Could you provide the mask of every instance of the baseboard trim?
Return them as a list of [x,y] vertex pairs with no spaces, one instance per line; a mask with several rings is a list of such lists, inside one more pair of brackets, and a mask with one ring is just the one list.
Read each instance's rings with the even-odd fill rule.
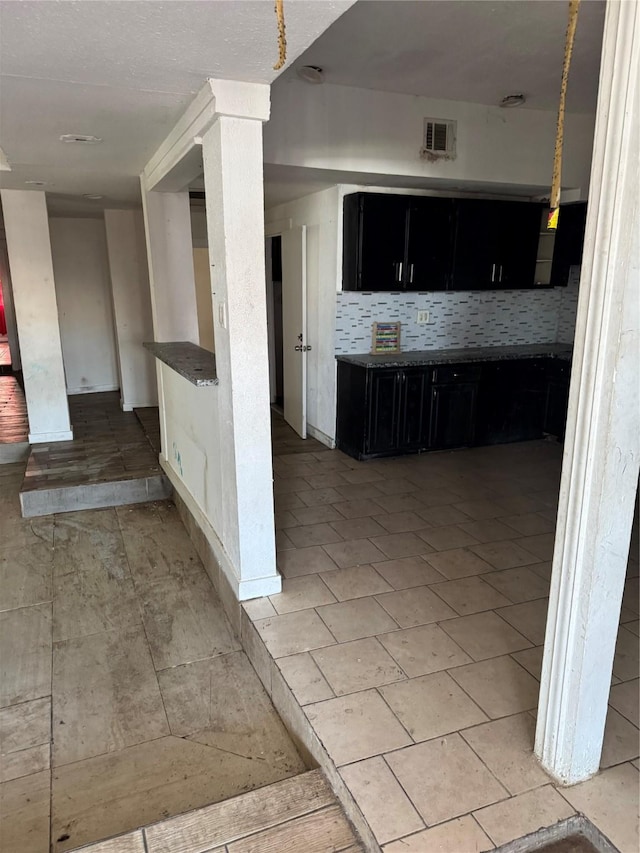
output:
[[63,431],[44,433],[29,433],[28,440],[30,444],[39,444],[52,442],[69,441],[73,440],[73,429]]
[[315,427],[307,423],[307,431],[308,435],[322,443],[330,449],[335,449],[336,444],[335,440]]

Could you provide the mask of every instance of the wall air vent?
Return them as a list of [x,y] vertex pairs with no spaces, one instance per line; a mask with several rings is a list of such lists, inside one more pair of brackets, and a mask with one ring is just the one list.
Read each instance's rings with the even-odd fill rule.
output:
[[442,159],[449,160],[454,159],[456,155],[456,121],[427,118],[424,121],[424,130],[423,143],[420,153],[421,157],[430,161],[434,161]]

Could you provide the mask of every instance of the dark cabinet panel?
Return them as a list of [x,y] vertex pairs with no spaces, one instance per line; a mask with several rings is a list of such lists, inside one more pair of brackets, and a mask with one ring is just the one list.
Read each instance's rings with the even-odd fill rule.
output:
[[527,359],[523,360],[489,363],[484,366],[478,401],[477,444],[494,444],[535,439],[542,437],[546,397],[546,374],[544,361]]
[[344,290],[381,291],[401,290],[406,272],[406,243],[409,197],[368,193],[358,193],[344,197],[343,286]]
[[587,209],[587,202],[562,205],[560,209],[557,229],[555,239],[551,272],[551,285],[556,286],[567,286],[571,266],[581,264]]
[[400,446],[413,450],[428,447],[430,420],[430,408],[431,404],[429,392],[430,388],[429,375],[427,368],[412,370],[404,370],[403,375],[401,392],[402,417],[401,421]]
[[571,368],[568,362],[554,360],[550,363],[547,373],[547,392],[543,426],[544,432],[562,439],[564,438],[567,414]]
[[451,289],[462,290],[520,288],[533,286],[538,245],[542,206],[536,203],[462,199],[456,202],[456,226]]
[[453,244],[453,200],[434,197],[412,198],[409,210],[408,225],[407,254],[405,274],[405,289],[416,291],[438,291],[447,289],[450,274]]
[[399,449],[400,425],[400,399],[403,376],[402,371],[388,370],[376,370],[371,372],[368,420],[368,433],[365,445],[365,451],[369,454],[383,454]]
[[434,384],[431,389],[431,411],[429,445],[430,449],[442,449],[469,446],[474,443],[476,398],[477,392],[477,385],[473,383]]

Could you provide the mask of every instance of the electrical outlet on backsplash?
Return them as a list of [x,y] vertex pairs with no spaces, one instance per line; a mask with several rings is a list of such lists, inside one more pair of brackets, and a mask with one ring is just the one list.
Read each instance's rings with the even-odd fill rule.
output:
[[[539,290],[408,293],[371,293],[343,292],[337,294],[336,327],[336,355],[343,355],[369,352],[371,344],[371,327],[373,322],[401,322],[401,351],[413,351],[433,349],[563,342],[571,342],[573,338],[577,300],[577,288],[574,275],[569,287]],[[424,316],[424,312],[429,312],[429,323],[417,323],[418,315]]]

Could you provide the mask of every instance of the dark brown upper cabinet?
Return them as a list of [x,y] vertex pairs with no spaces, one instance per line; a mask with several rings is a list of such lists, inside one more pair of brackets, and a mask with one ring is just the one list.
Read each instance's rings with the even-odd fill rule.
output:
[[581,264],[587,211],[587,202],[582,202],[561,205],[554,245],[550,282],[552,286],[567,286],[571,266]]

